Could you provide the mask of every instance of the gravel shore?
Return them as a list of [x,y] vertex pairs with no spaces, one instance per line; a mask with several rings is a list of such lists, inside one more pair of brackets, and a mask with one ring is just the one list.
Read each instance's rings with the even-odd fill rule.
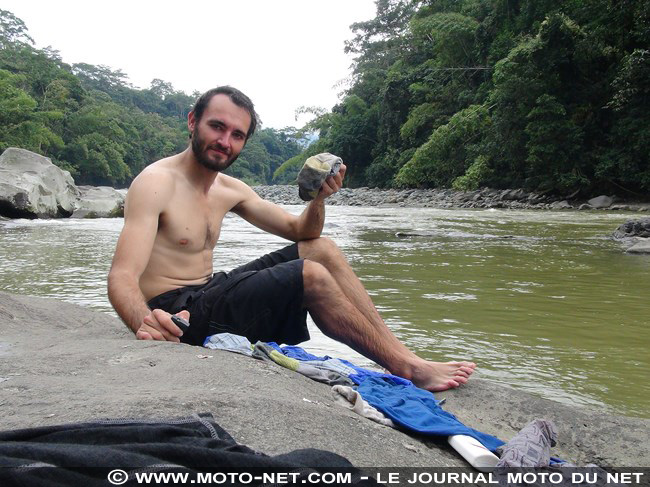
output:
[[[559,199],[533,192],[527,192],[521,189],[497,190],[487,188],[475,191],[466,192],[447,189],[422,189],[388,190],[364,188],[342,188],[339,192],[328,199],[328,204],[337,205],[362,206],[432,207],[439,208],[496,208],[558,210],[566,209],[585,210],[603,209],[617,211],[629,211],[650,212],[650,203],[644,202],[618,201],[615,197],[604,197],[605,203],[582,199]],[[264,198],[280,204],[303,204],[304,202],[299,198],[297,185],[277,185],[275,186],[254,186],[255,191]]]

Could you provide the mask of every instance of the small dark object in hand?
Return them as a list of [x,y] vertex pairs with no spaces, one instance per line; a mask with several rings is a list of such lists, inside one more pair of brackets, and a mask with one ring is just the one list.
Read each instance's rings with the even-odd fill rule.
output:
[[174,324],[178,326],[184,334],[189,329],[190,323],[186,320],[176,315],[172,315],[171,318]]

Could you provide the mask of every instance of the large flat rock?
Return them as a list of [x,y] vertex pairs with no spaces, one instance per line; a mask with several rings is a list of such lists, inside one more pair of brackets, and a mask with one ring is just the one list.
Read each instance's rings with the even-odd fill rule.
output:
[[71,216],[73,218],[105,218],[110,217],[123,216],[123,210],[125,198],[125,192],[117,190],[111,187],[105,186],[93,187],[95,186],[77,186],[80,193],[79,199],[76,203],[74,211]]
[[68,216],[72,213],[79,193],[69,172],[62,170],[53,164],[50,159],[24,149],[14,148],[7,148],[0,156],[0,214],[13,218],[48,218]]
[[[329,387],[273,364],[231,353],[169,343],[136,341],[119,320],[109,315],[55,300],[11,295],[0,291],[0,310],[3,320],[0,342],[0,401],[3,413],[2,429],[10,429],[78,421],[102,417],[150,417],[162,418],[186,416],[194,412],[211,412],[215,418],[237,441],[269,454],[277,454],[300,448],[315,447],[337,452],[360,467],[465,466],[464,461],[442,441],[414,436],[373,423],[334,403]],[[552,453],[578,464],[594,462],[602,466],[625,467],[650,466],[650,420],[610,416],[597,411],[566,406],[480,379],[473,379],[467,386],[436,396],[448,398],[445,407],[468,425],[507,440],[532,419],[547,418],[555,422],[559,431],[559,443]]]
[[650,238],[645,238],[647,239],[642,239],[638,241],[632,246],[626,250],[627,253],[638,254],[650,254]]

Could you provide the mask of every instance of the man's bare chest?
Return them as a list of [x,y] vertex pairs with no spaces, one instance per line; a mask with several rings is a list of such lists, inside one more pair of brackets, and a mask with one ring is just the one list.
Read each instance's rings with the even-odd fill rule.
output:
[[211,250],[215,247],[220,235],[223,219],[226,213],[217,209],[210,209],[194,208],[193,211],[177,211],[171,210],[162,213],[159,220],[158,239],[171,248],[191,253],[200,252],[207,249]]

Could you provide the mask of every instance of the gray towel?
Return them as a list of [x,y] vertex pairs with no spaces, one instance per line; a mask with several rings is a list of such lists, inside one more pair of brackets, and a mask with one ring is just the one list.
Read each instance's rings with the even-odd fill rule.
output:
[[317,196],[322,185],[326,178],[334,175],[339,172],[342,161],[340,157],[327,153],[321,153],[307,159],[304,164],[298,175],[297,180],[299,187],[299,196],[304,201],[311,201]]

